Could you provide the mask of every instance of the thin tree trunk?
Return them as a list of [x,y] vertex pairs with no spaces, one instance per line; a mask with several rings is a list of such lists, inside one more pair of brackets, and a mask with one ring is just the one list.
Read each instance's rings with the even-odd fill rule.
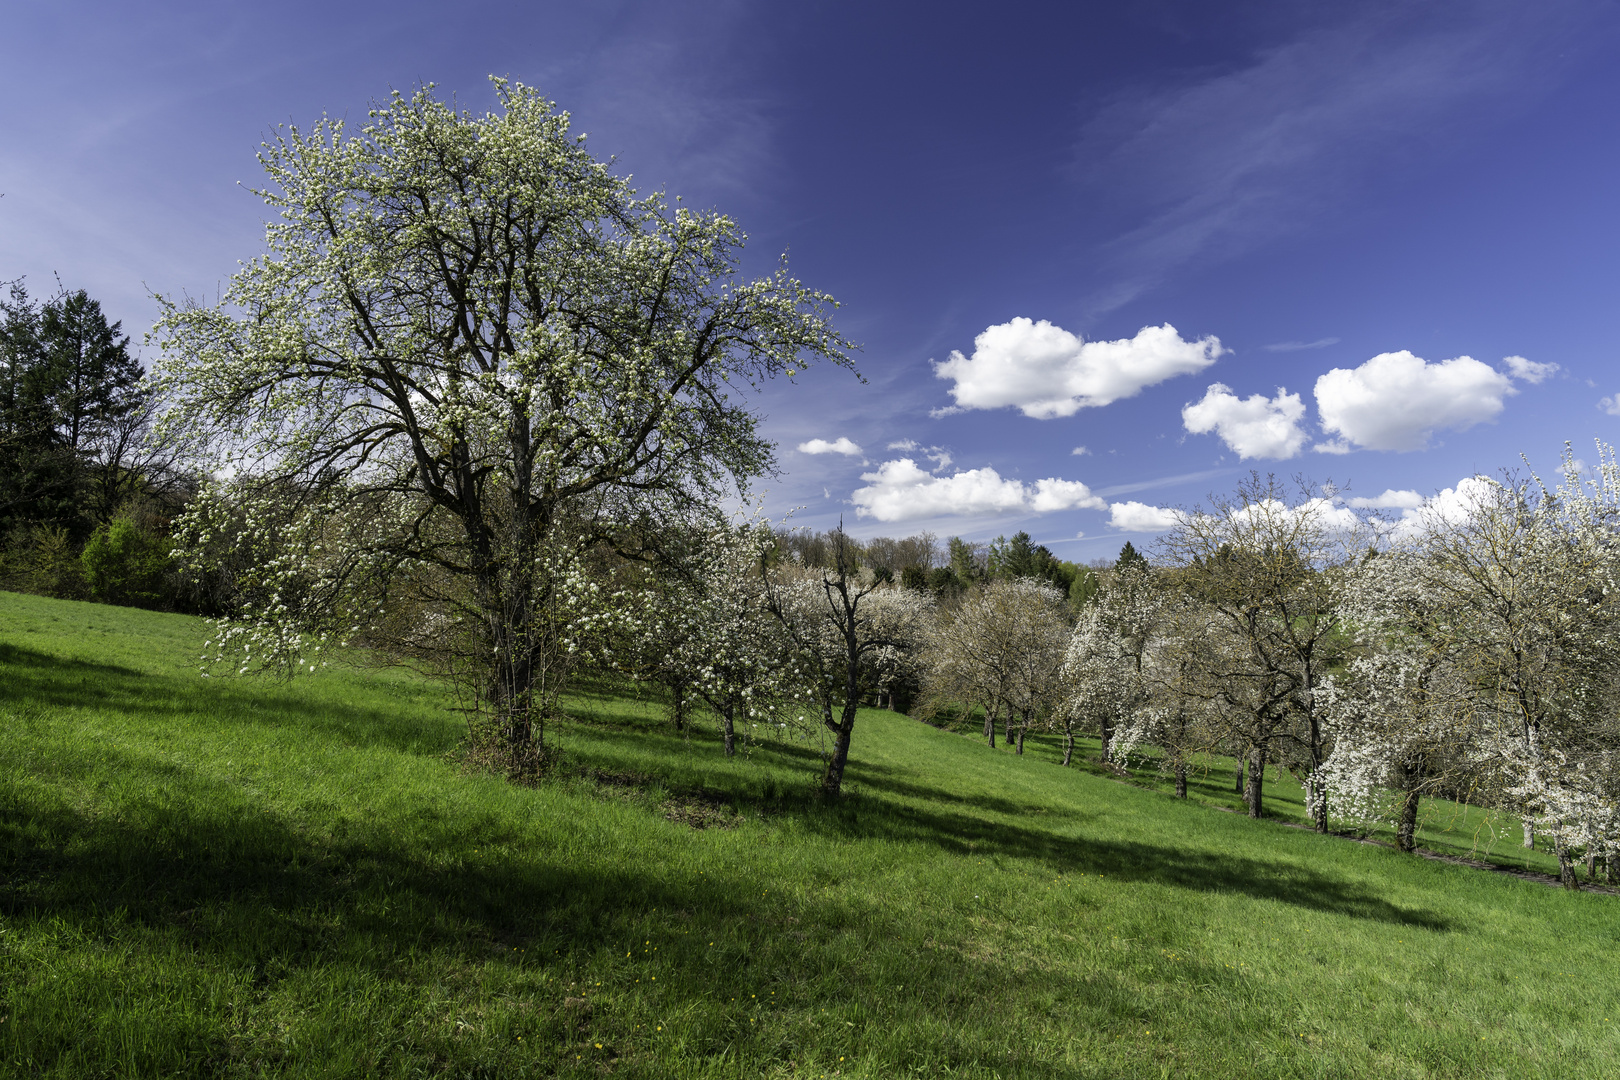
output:
[[1109,716],[1103,716],[1100,725],[1101,759],[1104,763],[1112,761],[1113,719]]
[[1024,753],[1024,739],[1027,728],[1023,726],[1019,726],[1017,734],[1016,747],[1016,754],[1021,755]]
[[1074,740],[1072,728],[1066,728],[1064,739],[1064,749],[1062,763],[1063,767],[1068,767],[1071,762]]
[[1175,797],[1179,799],[1186,799],[1188,795],[1188,769],[1186,761],[1178,758],[1175,767]]
[[728,702],[722,711],[724,752],[727,757],[735,756],[734,711],[734,705]]
[[997,718],[994,713],[987,708],[985,729],[989,747],[992,749],[996,749],[996,738]]
[[1415,827],[1420,801],[1420,794],[1415,787],[1405,792],[1397,822],[1397,846],[1399,850],[1409,853],[1415,851]]
[[836,732],[834,748],[827,765],[822,784],[823,794],[834,796],[841,794],[841,784],[848,758],[853,722],[853,717],[849,717]]
[[1013,743],[1014,739],[1013,733],[1014,721],[1014,715],[1010,712],[1005,721],[1004,741],[1008,744]]
[[1234,789],[1235,793],[1242,795],[1245,791],[1245,762],[1243,758],[1239,757],[1237,761],[1235,786]]
[[672,688],[674,722],[677,732],[684,732],[686,725],[685,689],[683,682],[677,681]]
[[1248,807],[1248,816],[1257,820],[1263,816],[1263,786],[1265,759],[1264,751],[1256,749],[1250,762],[1247,789],[1244,797]]

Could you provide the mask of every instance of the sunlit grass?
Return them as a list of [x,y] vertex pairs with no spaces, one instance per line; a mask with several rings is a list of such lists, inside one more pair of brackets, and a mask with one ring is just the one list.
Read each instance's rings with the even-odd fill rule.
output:
[[810,797],[820,746],[759,739],[742,758],[726,760],[711,729],[675,734],[655,703],[588,686],[551,734],[567,751],[565,775],[529,790],[457,769],[460,722],[434,688],[401,673],[328,672],[291,684],[199,679],[193,661],[203,628],[184,618],[0,594],[0,1073],[22,1076],[1189,1076],[1600,1076],[1620,1057],[1612,950],[1620,925],[1615,898],[1557,890],[1222,813],[1055,763],[1044,743],[1019,758],[890,713],[861,714],[845,801],[824,807]]

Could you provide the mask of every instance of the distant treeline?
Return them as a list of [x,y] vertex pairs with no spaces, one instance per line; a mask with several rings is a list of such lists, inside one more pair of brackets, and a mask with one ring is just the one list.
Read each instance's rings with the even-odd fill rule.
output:
[[[897,582],[907,588],[931,592],[943,599],[954,597],[972,586],[994,580],[1036,578],[1058,587],[1077,607],[1095,595],[1099,585],[1096,569],[1115,565],[1111,558],[1087,566],[1058,559],[1047,547],[1035,543],[1027,532],[1021,531],[1010,538],[1001,535],[986,544],[952,536],[941,545],[936,535],[926,531],[902,538],[877,537],[864,541],[845,539],[844,543],[856,547],[860,562],[878,582]],[[779,528],[775,532],[779,556],[808,568],[832,568],[837,531]],[[1128,560],[1141,558],[1128,542],[1121,556]]]

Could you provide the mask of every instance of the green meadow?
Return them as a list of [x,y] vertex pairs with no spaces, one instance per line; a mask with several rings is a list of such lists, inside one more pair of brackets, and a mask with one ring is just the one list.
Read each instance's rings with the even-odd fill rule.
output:
[[[1151,768],[1134,784],[1056,762],[1055,746],[1039,739],[1022,758],[889,712],[861,714],[843,799],[830,806],[811,798],[821,746],[761,736],[728,761],[711,728],[676,734],[656,703],[615,684],[584,685],[548,734],[566,753],[556,775],[529,789],[465,770],[456,757],[463,722],[437,687],[398,670],[334,670],[288,683],[200,678],[195,661],[207,628],[185,617],[0,593],[0,1075],[22,1077],[1379,1077],[1597,1077],[1620,1070],[1620,897],[1573,892],[1218,811],[1206,803],[1235,802],[1228,765],[1212,763],[1187,803],[1169,797]],[[1477,850],[1477,810],[1430,808],[1424,846]],[[1290,815],[1289,784],[1270,783],[1278,815]],[[1492,856],[1537,864],[1503,837]]]

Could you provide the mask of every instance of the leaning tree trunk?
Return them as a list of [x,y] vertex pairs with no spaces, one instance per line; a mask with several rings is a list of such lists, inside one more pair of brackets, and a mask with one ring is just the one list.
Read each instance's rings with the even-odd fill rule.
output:
[[1248,808],[1248,816],[1257,820],[1263,816],[1263,784],[1265,760],[1265,750],[1256,748],[1252,753],[1252,757],[1249,763],[1249,774],[1245,798]]
[[823,794],[836,797],[841,794],[841,784],[847,763],[854,720],[854,708],[846,706],[841,723],[834,727],[835,740],[832,754],[829,758],[821,786]]

